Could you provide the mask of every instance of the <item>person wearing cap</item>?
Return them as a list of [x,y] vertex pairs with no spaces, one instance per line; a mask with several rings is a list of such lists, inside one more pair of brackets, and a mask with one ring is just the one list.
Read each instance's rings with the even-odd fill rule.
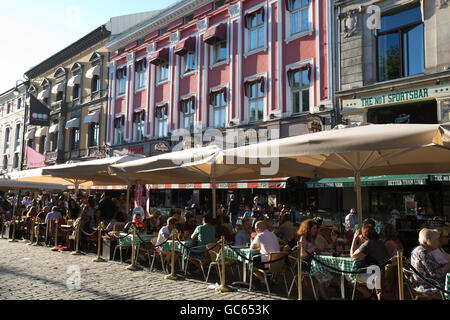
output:
[[358,218],[355,207],[350,210],[350,212],[345,218],[345,223],[346,231],[348,231],[352,232],[354,228],[354,226],[358,224]]
[[329,252],[333,249],[333,246],[334,242],[331,236],[332,235],[333,227],[332,223],[329,221],[323,221],[320,226],[318,234],[315,240],[315,242],[320,251],[324,251]]

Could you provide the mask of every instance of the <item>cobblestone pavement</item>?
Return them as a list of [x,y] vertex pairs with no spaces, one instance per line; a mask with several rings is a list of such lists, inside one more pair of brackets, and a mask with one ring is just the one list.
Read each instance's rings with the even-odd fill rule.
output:
[[[125,269],[127,265],[114,262],[96,263],[92,261],[96,255],[73,256],[70,252],[53,252],[47,247],[32,247],[23,242],[11,243],[4,239],[0,239],[0,300],[276,300],[286,300],[285,297],[273,295],[269,297],[266,293],[249,291],[241,288],[236,292],[220,294],[207,287],[212,283],[187,278],[183,281],[164,280],[164,274],[156,269],[152,274],[146,267],[141,271],[130,271]],[[81,270],[81,289],[68,289],[67,284],[73,274],[67,270],[73,265]],[[73,288],[73,281],[69,281]]]

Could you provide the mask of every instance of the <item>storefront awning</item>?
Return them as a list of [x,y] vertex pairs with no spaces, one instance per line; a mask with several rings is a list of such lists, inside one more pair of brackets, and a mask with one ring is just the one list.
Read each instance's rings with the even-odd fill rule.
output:
[[97,111],[89,114],[85,117],[84,121],[85,125],[87,123],[99,123],[99,119],[100,113],[101,112]]
[[214,45],[216,43],[227,39],[227,23],[223,23],[212,27],[207,30],[204,36],[204,42],[210,45]]
[[170,62],[169,61],[169,48],[164,48],[160,50],[151,54],[149,61],[151,64],[158,65],[166,63]]
[[190,37],[181,41],[176,45],[174,49],[174,53],[178,55],[184,55],[188,52],[194,52],[195,50],[195,46],[196,38],[194,37]]
[[[229,182],[217,183],[216,186],[217,189],[286,189],[286,183],[289,177],[284,178],[279,178],[256,180],[245,181]],[[212,189],[212,184],[208,183],[201,183],[197,184],[152,184],[148,185],[149,189],[163,190],[178,189],[193,189]]]
[[55,94],[59,92],[62,92],[64,89],[64,83],[61,82],[61,83],[56,84],[52,89],[52,93]]
[[450,173],[446,173],[448,174],[434,174],[430,175],[430,181],[435,182],[450,182]]
[[79,128],[80,126],[80,119],[78,118],[74,118],[76,119],[73,119],[67,122],[65,128],[66,129]]
[[[371,176],[361,177],[361,181],[362,187],[387,186],[402,186],[421,185],[425,185],[428,178],[428,174],[417,174],[415,175],[395,175],[375,176]],[[335,178],[313,179],[310,180],[306,183],[308,188],[350,188],[354,187],[354,177],[345,177],[343,178]]]
[[47,136],[48,134],[48,129],[50,128],[46,127],[41,127],[43,128],[38,129],[36,132],[35,136],[38,137]]

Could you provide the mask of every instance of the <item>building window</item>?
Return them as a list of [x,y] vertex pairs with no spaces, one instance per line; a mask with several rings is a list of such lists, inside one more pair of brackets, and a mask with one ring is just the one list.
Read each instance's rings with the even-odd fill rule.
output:
[[11,108],[11,104],[9,103],[7,103],[7,107],[6,114],[8,114],[12,111]]
[[22,98],[18,98],[17,103],[17,110],[20,110],[22,107]]
[[309,77],[310,73],[309,69],[300,69],[292,72],[288,72],[289,81],[291,89],[291,93],[292,113],[294,114],[306,112],[310,112],[310,82]]
[[89,147],[94,147],[99,146],[100,138],[100,125],[97,123],[90,123],[89,126]]
[[15,134],[15,142],[14,149],[15,151],[20,144],[20,131],[21,125],[19,124],[16,125]]
[[135,69],[136,77],[136,89],[141,89],[146,87],[146,70],[147,68],[146,59],[144,59],[137,62],[136,63]]
[[100,89],[100,77],[96,75],[94,75],[91,81],[91,92],[94,93],[99,91]]
[[125,51],[125,48],[119,48],[118,51],[118,55],[122,55]]
[[161,36],[167,33],[168,31],[168,26],[161,28],[160,31],[160,36]]
[[114,140],[117,145],[123,144],[124,140],[124,118],[123,116],[115,119],[114,123],[115,131],[114,129],[115,134],[115,138]]
[[45,142],[46,136],[41,136],[39,140],[39,153],[44,154],[45,146]]
[[183,74],[189,73],[190,72],[195,71],[196,67],[196,65],[195,52],[189,52],[182,56],[182,66]]
[[169,65],[167,64],[162,64],[158,66],[158,83],[161,82],[166,81],[168,80],[169,70]]
[[19,167],[19,153],[15,153],[14,155],[13,162],[13,168],[16,169]]
[[224,128],[226,125],[226,114],[227,108],[226,89],[224,88],[223,90],[216,92],[211,93],[211,100],[210,102],[213,109],[213,118],[214,128]]
[[3,170],[6,170],[8,166],[8,156],[6,155],[4,155],[3,160]]
[[300,33],[305,32],[310,30],[309,12],[310,4],[310,0],[289,0],[288,5],[289,3],[290,19],[290,32],[291,36]]
[[134,137],[135,141],[138,142],[143,141],[144,139],[145,116],[145,112],[141,111],[143,112],[138,112],[134,113],[133,125]]
[[117,95],[119,96],[125,94],[126,90],[127,79],[126,74],[126,67],[123,68],[118,70],[117,73]]
[[221,62],[226,61],[227,57],[227,41],[223,41],[216,43],[213,47],[213,58],[212,56],[213,65]]
[[145,42],[145,38],[141,38],[140,40],[139,38],[137,45],[138,43],[138,47],[144,44]]
[[248,98],[249,114],[249,121],[252,122],[258,121],[262,121],[264,116],[264,79],[262,78],[252,82],[247,83],[246,94]]
[[80,98],[81,92],[81,88],[79,84],[74,84],[73,89],[73,100],[78,100]]
[[220,1],[215,1],[214,4],[214,10],[218,9],[219,8],[225,4],[225,0],[218,0]]
[[166,137],[168,134],[168,105],[164,105],[162,106],[158,106],[156,109],[157,133],[158,137]]
[[6,128],[5,132],[4,147],[4,153],[7,153],[7,151],[9,148],[10,131],[10,127]]
[[247,32],[247,51],[252,51],[261,48],[265,46],[265,40],[264,17],[264,7],[261,8],[254,12],[250,13],[246,15],[245,20]]
[[50,133],[50,149],[53,153],[54,152],[57,150],[58,136],[58,132],[52,132],[54,133]]
[[424,72],[424,30],[422,20],[422,15],[420,7],[415,7],[392,14],[381,17],[381,28],[378,33],[377,41],[378,47],[378,80],[383,81],[420,74]]
[[181,101],[181,106],[182,120],[183,128],[187,130],[192,133],[194,132],[195,109],[195,97],[191,97],[191,98]]
[[74,151],[79,149],[80,137],[80,129],[78,128],[73,128],[71,131],[71,150]]
[[34,149],[34,139],[31,139],[27,140],[27,146],[33,149]]

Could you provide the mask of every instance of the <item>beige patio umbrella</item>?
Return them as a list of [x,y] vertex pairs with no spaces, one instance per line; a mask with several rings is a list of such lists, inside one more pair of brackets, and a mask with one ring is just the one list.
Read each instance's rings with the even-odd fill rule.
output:
[[13,190],[39,191],[45,190],[48,191],[62,191],[67,189],[67,185],[60,184],[44,183],[29,182],[8,180],[0,179],[0,190],[4,191]]
[[[373,125],[321,132],[285,138],[223,151],[222,155],[217,159],[217,167],[224,165],[228,166],[242,162],[247,164],[239,166],[250,167],[258,166],[262,169],[268,169],[261,163],[278,162],[278,171],[269,170],[272,177],[298,176],[324,178],[329,177],[340,177],[355,176],[355,190],[357,194],[358,222],[362,224],[361,175],[411,174],[416,173],[438,173],[450,171],[450,123],[440,125],[436,124],[397,124]],[[264,177],[263,171],[252,174],[249,170],[242,178],[248,179]]]

